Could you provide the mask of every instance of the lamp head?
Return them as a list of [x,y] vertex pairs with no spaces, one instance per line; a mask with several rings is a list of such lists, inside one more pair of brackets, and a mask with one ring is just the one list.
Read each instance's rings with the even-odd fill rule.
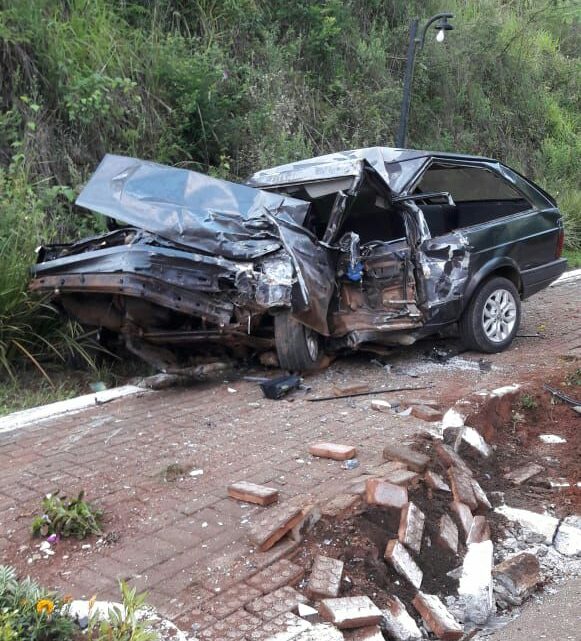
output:
[[447,16],[442,16],[434,26],[437,31],[436,38],[437,42],[443,42],[445,38],[446,31],[454,30],[454,26],[449,23]]

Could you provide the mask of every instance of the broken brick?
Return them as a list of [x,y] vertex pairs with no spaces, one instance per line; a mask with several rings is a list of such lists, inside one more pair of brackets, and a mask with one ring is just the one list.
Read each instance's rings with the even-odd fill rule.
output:
[[376,411],[383,412],[390,412],[392,408],[392,404],[387,401],[379,399],[375,399],[371,401],[371,408]]
[[356,596],[331,599],[325,599],[320,602],[319,607],[319,613],[325,620],[330,622],[340,629],[346,629],[377,625],[380,623],[382,616],[381,612],[368,596]]
[[485,511],[490,510],[492,507],[491,503],[490,503],[486,494],[478,482],[474,478],[472,481],[472,487],[479,509]]
[[229,486],[227,490],[228,494],[231,498],[264,506],[274,503],[278,500],[279,492],[276,488],[272,488],[244,481],[240,481]]
[[381,627],[386,630],[395,641],[414,641],[421,640],[423,636],[415,621],[406,610],[405,606],[397,596],[389,596],[386,609],[382,610],[382,620]]
[[458,530],[456,525],[448,514],[443,514],[440,520],[437,538],[437,543],[457,555],[458,545]]
[[435,447],[436,452],[439,459],[445,467],[457,467],[469,476],[474,476],[468,465],[464,461],[451,447],[443,443],[438,443]]
[[523,552],[505,560],[494,567],[493,573],[494,577],[494,590],[500,598],[500,600],[511,605],[521,605],[524,600],[534,591],[540,582],[540,566],[537,557],[533,554],[527,552]]
[[472,526],[473,516],[470,508],[466,505],[457,501],[453,501],[451,505],[452,509],[457,515],[459,519],[466,537],[467,537],[469,533]]
[[400,461],[390,461],[386,462],[366,468],[365,472],[374,476],[381,477],[386,475],[396,470],[407,469],[406,464]]
[[302,521],[305,517],[303,509],[295,504],[289,504],[269,509],[264,516],[261,516],[260,520],[253,525],[250,531],[250,539],[259,546],[260,551],[265,551],[272,547],[275,543]]
[[459,641],[463,635],[463,630],[460,625],[443,604],[437,596],[419,592],[411,603],[418,612],[427,626],[437,637],[443,641]]
[[414,417],[424,421],[431,422],[435,422],[441,420],[443,416],[442,412],[426,405],[411,405],[411,413]]
[[356,455],[356,448],[351,446],[341,444],[329,443],[316,443],[309,447],[309,453],[314,456],[321,458],[327,458],[340,461],[354,458]]
[[448,475],[454,500],[459,503],[464,503],[471,509],[475,509],[479,506],[473,489],[471,477],[463,473],[459,468],[452,467],[448,469]]
[[245,581],[247,585],[261,591],[264,595],[286,585],[294,585],[300,581],[304,575],[304,568],[297,565],[286,559],[281,559],[262,570]]
[[478,625],[482,625],[488,620],[494,609],[495,605],[493,597],[492,572],[493,560],[493,544],[489,539],[479,542],[470,543],[463,561],[462,572],[459,582],[458,593],[461,597],[464,612],[462,618],[463,622],[470,621]]
[[408,494],[406,488],[375,478],[371,478],[366,481],[366,500],[368,504],[396,508],[401,508],[408,502]]
[[525,482],[534,476],[535,476],[544,470],[543,466],[533,463],[532,463],[522,466],[504,475],[506,479],[517,485],[519,485]]
[[423,472],[427,466],[430,460],[427,455],[417,452],[408,447],[401,445],[387,445],[383,451],[383,459],[392,460],[403,462],[412,470],[416,472]]
[[418,590],[421,585],[423,577],[423,573],[405,547],[397,540],[393,539],[388,542],[384,556],[385,559],[390,562],[396,571],[405,578]]
[[333,598],[338,596],[343,572],[343,562],[339,560],[323,556],[318,554],[314,561],[307,587],[307,594],[311,600],[319,600],[325,598]]
[[369,391],[369,386],[365,383],[351,383],[353,384],[341,385],[333,385],[333,396],[339,396],[363,393]]
[[[303,632],[293,639],[293,641],[344,641],[344,637],[341,631],[331,625],[325,624],[316,624],[309,629]],[[278,641],[276,637],[271,641]]]
[[389,473],[384,476],[383,480],[387,481],[396,485],[400,485],[404,486],[414,482],[419,478],[419,474],[415,472],[405,469],[399,469],[393,471]]
[[247,611],[256,616],[260,617],[264,620],[271,620],[287,612],[295,610],[299,603],[304,603],[308,600],[295,589],[289,586],[285,586],[265,595],[263,595],[249,602],[244,606]]
[[384,638],[380,628],[377,626],[369,626],[367,627],[363,627],[353,631],[349,631],[345,633],[345,637],[346,641],[384,641]]
[[474,516],[471,527],[466,540],[467,545],[474,543],[478,543],[491,539],[491,534],[489,524],[484,516]]
[[336,496],[324,505],[321,509],[321,515],[325,517],[332,518],[341,519],[357,505],[360,503],[361,499],[358,493],[351,493],[349,494],[343,494]]
[[427,470],[424,476],[424,479],[427,485],[434,490],[449,492],[451,492],[449,485],[445,481],[442,476],[430,470]]
[[398,539],[402,544],[419,554],[421,549],[422,540],[425,520],[425,515],[414,503],[410,502],[402,509],[398,534]]
[[289,612],[287,612],[275,618],[265,622],[244,637],[246,641],[293,641],[302,632],[311,628],[312,626],[309,622]]

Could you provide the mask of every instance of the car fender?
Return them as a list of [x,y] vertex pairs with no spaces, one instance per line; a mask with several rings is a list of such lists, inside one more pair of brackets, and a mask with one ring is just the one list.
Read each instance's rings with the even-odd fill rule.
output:
[[476,272],[469,278],[463,297],[463,304],[462,308],[465,309],[478,288],[488,277],[497,272],[510,278],[515,284],[520,293],[522,290],[522,282],[518,265],[514,260],[506,256],[501,257],[496,257],[486,263]]

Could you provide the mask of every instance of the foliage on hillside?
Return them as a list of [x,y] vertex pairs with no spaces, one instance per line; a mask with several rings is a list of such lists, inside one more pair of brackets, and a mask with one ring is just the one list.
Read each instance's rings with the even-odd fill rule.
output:
[[[26,269],[40,240],[69,238],[93,230],[100,222],[70,206],[75,192],[107,151],[178,164],[239,180],[258,168],[325,152],[379,144],[392,146],[397,125],[410,17],[453,10],[455,29],[441,46],[430,35],[416,65],[408,146],[468,152],[498,157],[531,176],[556,195],[567,216],[569,246],[578,247],[581,241],[579,82],[581,41],[578,5],[572,0],[305,0],[62,0],[0,0],[0,318],[11,319],[14,310],[26,310]],[[9,331],[0,328],[0,357],[19,352]],[[46,335],[26,313],[33,330]]]

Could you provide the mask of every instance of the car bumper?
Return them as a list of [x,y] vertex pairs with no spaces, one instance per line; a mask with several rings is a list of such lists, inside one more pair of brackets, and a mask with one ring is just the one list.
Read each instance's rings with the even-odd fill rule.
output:
[[523,286],[522,298],[525,299],[548,286],[560,276],[564,273],[567,267],[567,259],[562,258],[532,269],[521,271],[522,286]]

